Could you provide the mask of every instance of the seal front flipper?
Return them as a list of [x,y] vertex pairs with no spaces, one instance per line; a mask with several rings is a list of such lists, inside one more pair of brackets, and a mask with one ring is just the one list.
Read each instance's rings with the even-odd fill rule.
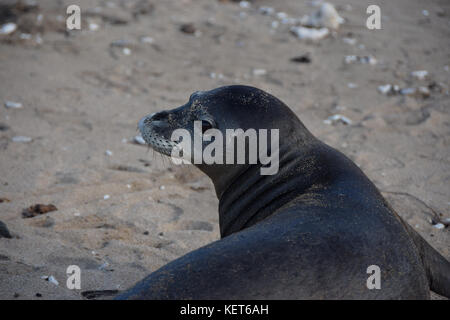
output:
[[[334,215],[333,210],[312,216],[308,210],[300,210],[296,207],[287,209],[240,232],[234,233],[218,241],[187,254],[155,271],[126,292],[120,295],[119,299],[307,299],[426,299],[430,293],[423,286],[425,279],[413,276],[421,271],[415,267],[411,268],[409,263],[397,263],[396,258],[407,244],[407,238],[396,239],[398,245],[389,247],[392,237],[385,237],[366,239],[367,225],[352,222],[353,231],[349,232],[348,226],[352,219]],[[367,279],[367,266],[371,263],[379,265],[382,271],[382,290],[369,290],[366,285]],[[393,231],[400,231],[401,227],[398,223]],[[373,250],[374,244],[380,244],[379,249]],[[374,227],[381,227],[375,222]],[[403,288],[400,292],[397,287]]]
[[430,286],[430,289],[443,296],[450,298],[450,262],[448,261],[419,235],[416,230],[415,230],[405,222],[403,222],[418,250],[424,266]]

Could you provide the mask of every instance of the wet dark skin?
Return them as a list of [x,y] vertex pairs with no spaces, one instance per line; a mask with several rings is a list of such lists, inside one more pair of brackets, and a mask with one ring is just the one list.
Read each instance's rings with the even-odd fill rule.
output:
[[[279,129],[279,172],[274,175],[260,175],[260,165],[201,164],[195,165],[212,179],[219,202],[219,215],[221,239],[181,257],[155,271],[127,291],[118,296],[119,299],[429,299],[430,289],[444,296],[450,296],[450,263],[428,244],[393,211],[373,184],[357,166],[343,154],[321,142],[310,133],[292,111],[278,99],[259,89],[245,86],[226,86],[209,91],[194,93],[184,106],[145,117],[138,123],[142,135],[149,145],[159,152],[169,155],[173,144],[170,140],[171,134],[176,128],[184,128],[192,132],[194,120],[202,121],[203,130],[217,128],[225,135],[225,129]],[[372,265],[380,266],[381,289],[367,289],[367,268]]]

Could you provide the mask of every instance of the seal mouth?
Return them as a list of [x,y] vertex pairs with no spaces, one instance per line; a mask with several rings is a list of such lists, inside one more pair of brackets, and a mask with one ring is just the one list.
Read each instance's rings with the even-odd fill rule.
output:
[[166,138],[164,134],[160,131],[167,131],[168,127],[168,123],[163,120],[156,120],[155,117],[156,113],[152,114],[144,117],[139,121],[138,126],[140,132],[145,142],[154,150],[164,155],[168,156],[172,156],[172,151],[178,144]]

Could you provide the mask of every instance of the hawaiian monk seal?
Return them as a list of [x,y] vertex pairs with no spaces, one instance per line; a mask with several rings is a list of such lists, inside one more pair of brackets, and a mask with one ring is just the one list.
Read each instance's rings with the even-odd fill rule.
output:
[[[426,299],[430,297],[429,288],[442,295],[450,296],[450,263],[429,245],[393,211],[374,185],[354,163],[341,153],[316,139],[286,105],[276,98],[258,89],[246,86],[227,86],[208,91],[194,93],[186,104],[173,110],[160,112],[143,118],[139,123],[139,128],[145,141],[158,152],[170,155],[175,145],[170,136],[178,127],[194,132],[194,121],[201,121],[202,131],[215,128],[225,133],[226,129],[279,129],[279,171],[272,175],[261,175],[260,170],[261,164],[195,164],[213,180],[219,203],[221,239],[187,254],[152,273],[123,294],[118,299]],[[380,289],[368,288],[368,266],[377,265],[380,271]]]

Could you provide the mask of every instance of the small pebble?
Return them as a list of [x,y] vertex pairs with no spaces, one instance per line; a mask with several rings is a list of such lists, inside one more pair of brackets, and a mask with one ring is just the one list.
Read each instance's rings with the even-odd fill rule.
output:
[[104,200],[110,199],[110,195],[106,194],[105,196],[104,194],[104,198],[103,196]]
[[350,45],[355,45],[356,43],[356,39],[352,38],[345,37],[341,40],[345,41],[343,42]]
[[20,37],[20,39],[24,40],[28,40],[32,39],[32,35],[27,33],[21,33],[19,37]]
[[271,7],[267,7],[263,6],[264,7],[260,7],[258,11],[262,14],[265,15],[270,15],[274,14],[275,10]]
[[154,39],[153,38],[148,36],[145,36],[140,38],[141,43],[145,43],[150,44],[154,43]]
[[113,155],[112,151],[108,150],[106,150],[105,153],[107,156],[112,156]]

